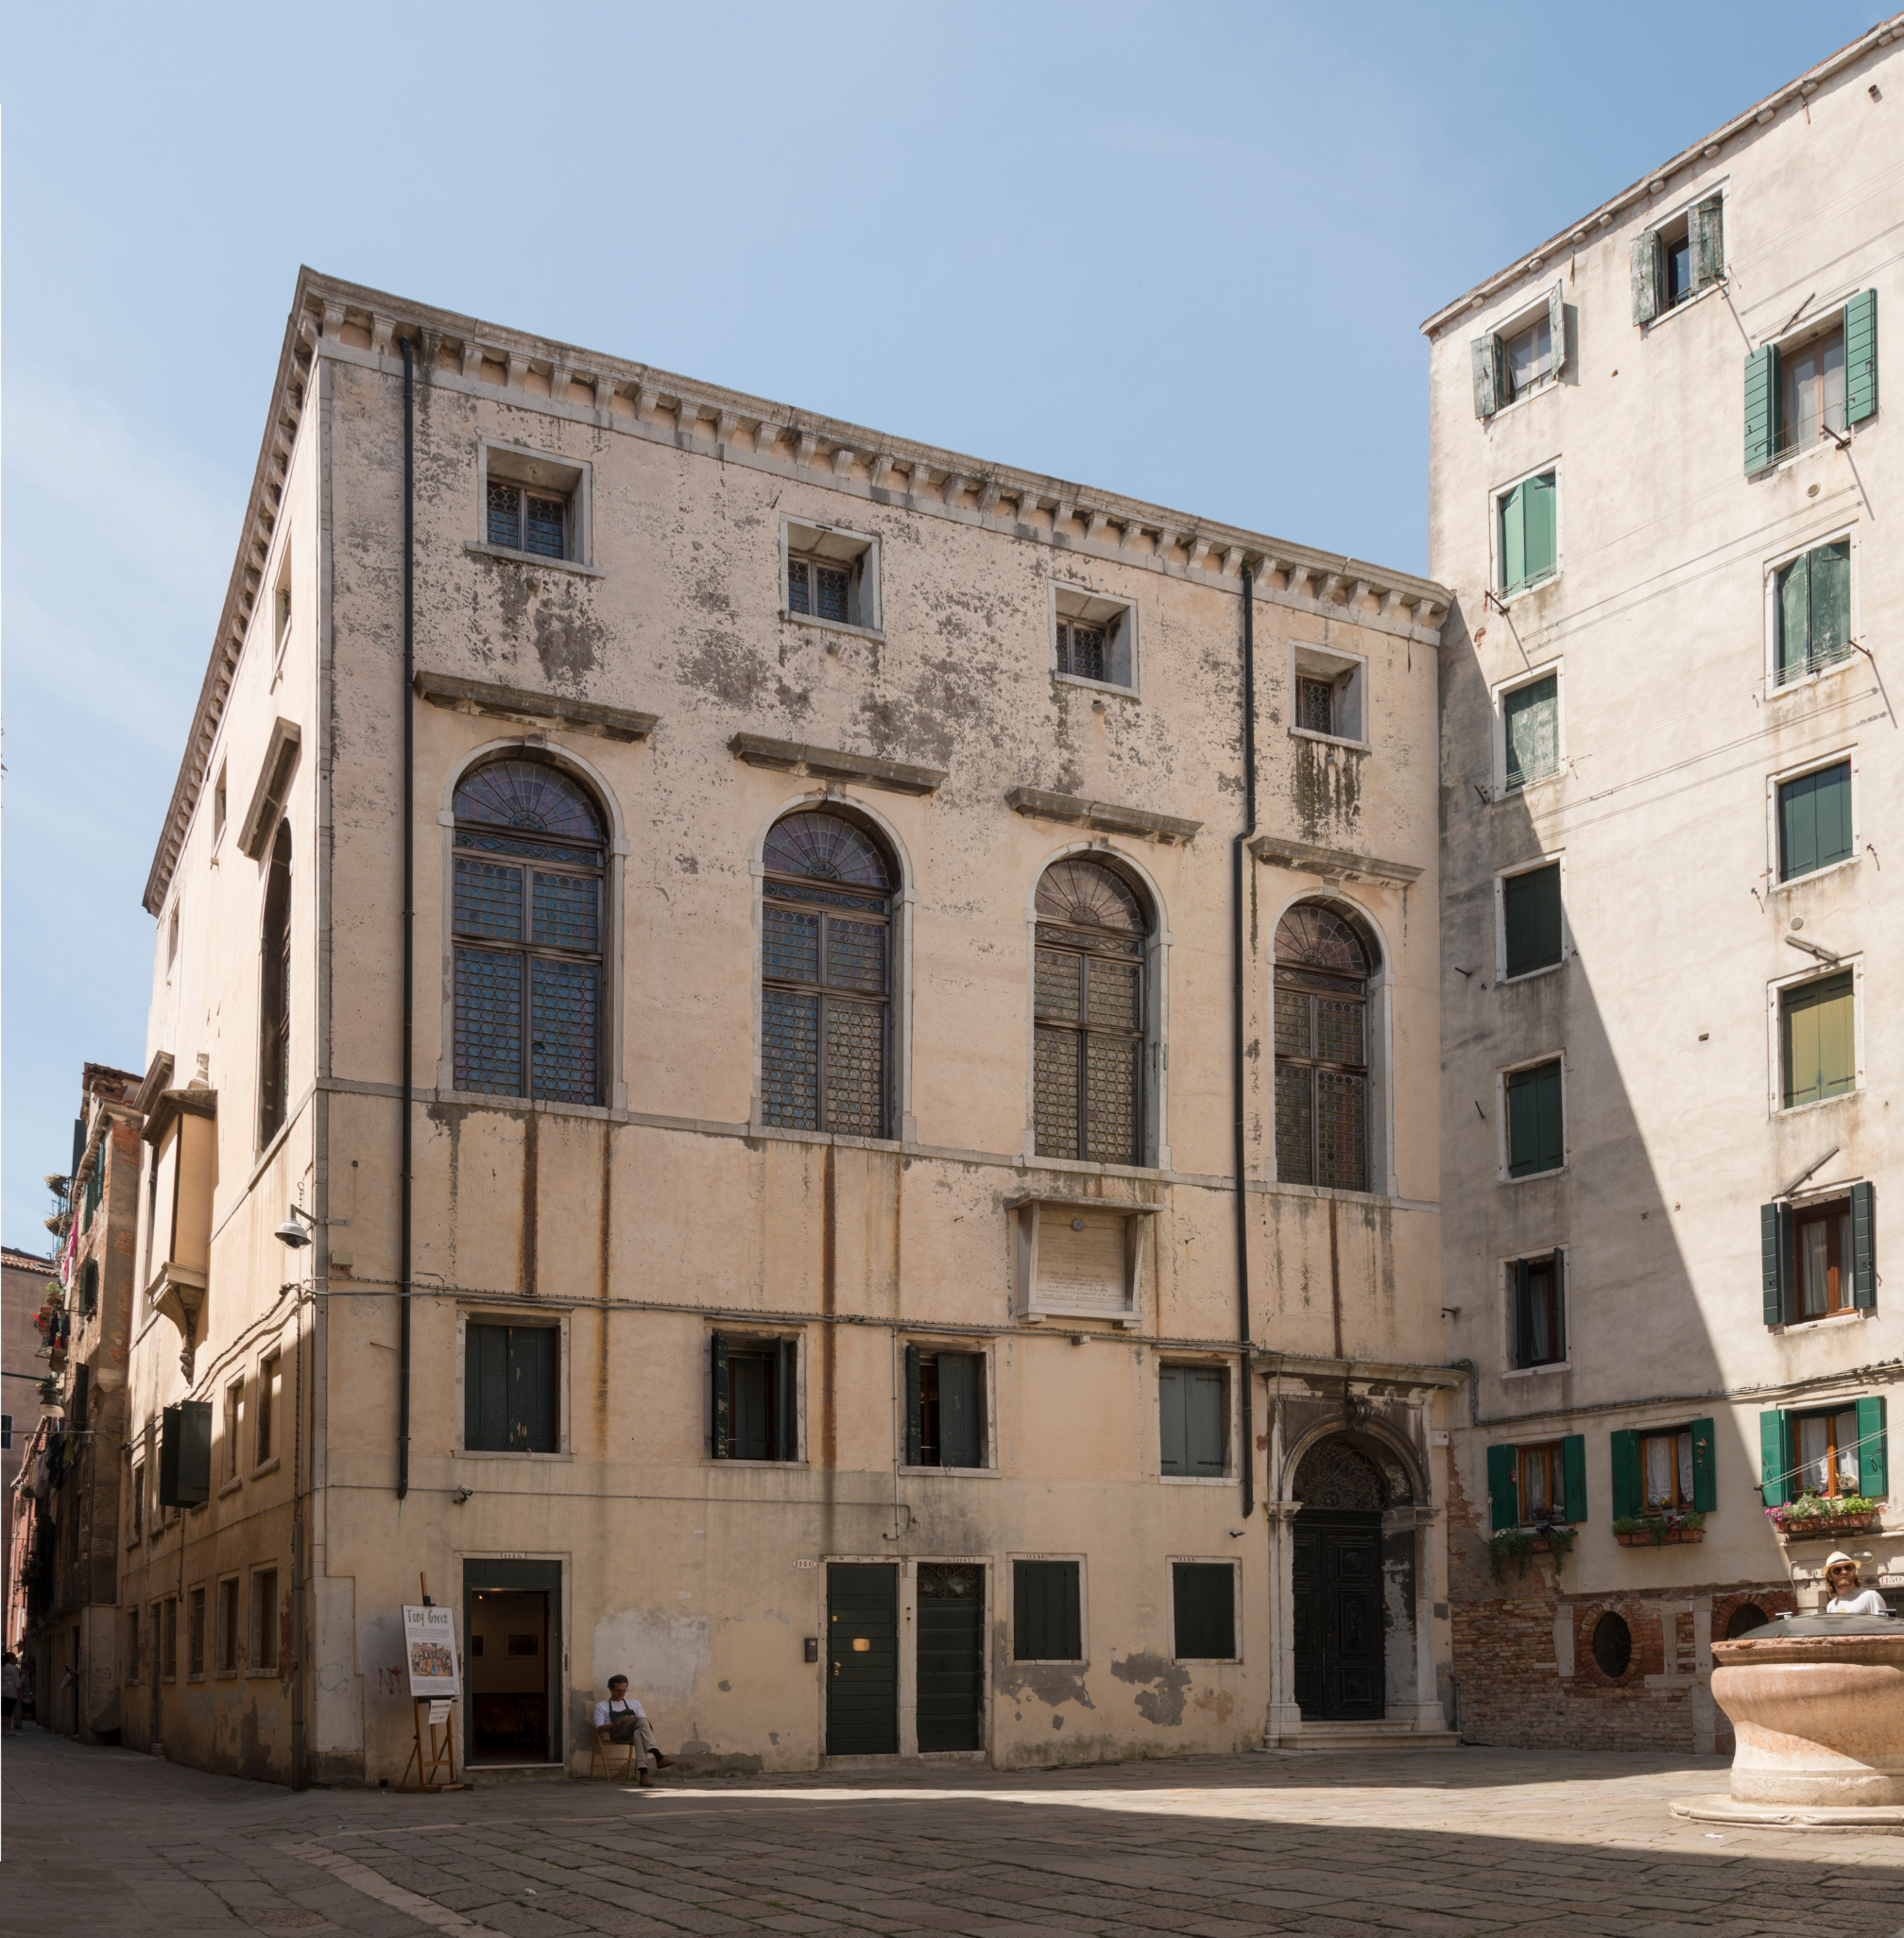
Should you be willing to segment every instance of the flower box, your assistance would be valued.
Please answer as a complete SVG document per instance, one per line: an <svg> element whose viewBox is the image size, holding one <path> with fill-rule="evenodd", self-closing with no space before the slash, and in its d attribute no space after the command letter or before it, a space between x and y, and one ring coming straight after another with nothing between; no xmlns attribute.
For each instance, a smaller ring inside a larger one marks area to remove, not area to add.
<svg viewBox="0 0 1904 1938"><path fill-rule="evenodd" d="M1797 1540L1836 1538L1840 1536L1861 1535L1878 1530L1881 1517L1876 1509L1861 1513L1837 1517L1810 1517L1779 1525L1777 1530L1780 1539L1788 1543Z"/></svg>
<svg viewBox="0 0 1904 1938"><path fill-rule="evenodd" d="M1642 1530L1618 1533L1616 1538L1621 1546L1633 1548L1698 1543L1703 1542L1705 1530L1701 1528L1664 1531L1656 1536Z"/></svg>

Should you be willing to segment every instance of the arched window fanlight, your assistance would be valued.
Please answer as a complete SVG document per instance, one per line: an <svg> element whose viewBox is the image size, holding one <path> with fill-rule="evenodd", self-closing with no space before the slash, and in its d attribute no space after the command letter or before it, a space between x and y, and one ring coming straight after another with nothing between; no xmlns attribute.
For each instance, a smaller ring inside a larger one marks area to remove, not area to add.
<svg viewBox="0 0 1904 1938"><path fill-rule="evenodd" d="M261 946L260 1072L259 1145L266 1145L283 1126L288 1106L289 1075L289 995L291 939L291 877L292 839L287 819L280 822L267 868Z"/></svg>
<svg viewBox="0 0 1904 1938"><path fill-rule="evenodd" d="M896 873L875 840L860 825L829 811L803 811L784 817L770 831L763 852L762 1111L767 1124L869 1137L889 1135L891 897Z"/></svg>
<svg viewBox="0 0 1904 1938"><path fill-rule="evenodd" d="M1143 1161L1143 1043L1146 1022L1144 948L1150 922L1137 891L1116 869L1096 861L1072 857L1047 868L1037 892L1034 1124L1038 1156L1136 1165Z"/></svg>
<svg viewBox="0 0 1904 1938"><path fill-rule="evenodd" d="M1368 1189L1368 980L1373 969L1368 948L1351 922L1331 908L1307 903L1291 908L1278 924L1275 938L1276 1152L1278 1181L1361 1191Z"/></svg>
<svg viewBox="0 0 1904 1938"><path fill-rule="evenodd" d="M511 757L489 763L465 777L455 798L455 1083L456 1089L589 1104L600 1102L603 893L606 839L603 819L586 789L568 773L547 763Z"/></svg>

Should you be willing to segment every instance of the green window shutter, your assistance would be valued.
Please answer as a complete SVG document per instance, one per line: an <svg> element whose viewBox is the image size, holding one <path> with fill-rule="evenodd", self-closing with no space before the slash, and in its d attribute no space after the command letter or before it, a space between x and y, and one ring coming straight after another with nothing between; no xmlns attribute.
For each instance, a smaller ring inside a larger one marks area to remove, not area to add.
<svg viewBox="0 0 1904 1938"><path fill-rule="evenodd" d="M1724 197L1716 194L1698 204L1690 215L1696 284L1703 289L1722 279L1724 273Z"/></svg>
<svg viewBox="0 0 1904 1938"><path fill-rule="evenodd" d="M1648 231L1634 240L1630 251L1633 315L1636 325L1645 325L1659 314L1659 297L1664 279L1660 240L1656 232Z"/></svg>
<svg viewBox="0 0 1904 1938"><path fill-rule="evenodd" d="M160 1453L160 1500L163 1506L189 1507L202 1504L210 1499L212 1413L211 1402L187 1400L162 1411Z"/></svg>
<svg viewBox="0 0 1904 1938"><path fill-rule="evenodd" d="M1549 293L1548 305L1551 346L1551 373L1556 380L1565 367L1566 352L1565 306L1560 283L1556 283Z"/></svg>
<svg viewBox="0 0 1904 1938"><path fill-rule="evenodd" d="M1873 1498L1883 1498L1888 1495L1888 1455L1886 1427L1886 1398L1882 1396L1860 1398L1856 1403L1859 1440L1859 1492Z"/></svg>
<svg viewBox="0 0 1904 1938"><path fill-rule="evenodd" d="M558 1450L559 1432L558 1365L558 1335L555 1328L521 1327L507 1329L508 1447L515 1451L552 1452Z"/></svg>
<svg viewBox="0 0 1904 1938"><path fill-rule="evenodd" d="M1779 785L1780 880L1791 880L1849 858L1853 851L1851 821L1851 767L1848 761Z"/></svg>
<svg viewBox="0 0 1904 1938"><path fill-rule="evenodd" d="M1779 454L1780 438L1777 352L1775 345L1765 344L1747 355L1744 367L1744 470L1748 476L1771 466Z"/></svg>
<svg viewBox="0 0 1904 1938"><path fill-rule="evenodd" d="M1639 1516L1643 1506L1639 1444L1639 1435L1634 1430L1617 1430L1609 1434L1609 1458L1613 1518Z"/></svg>
<svg viewBox="0 0 1904 1938"><path fill-rule="evenodd" d="M1174 1563L1173 1581L1176 1660L1230 1659L1236 1655L1234 1611L1235 1570L1229 1564Z"/></svg>
<svg viewBox="0 0 1904 1938"><path fill-rule="evenodd" d="M1531 1363L1533 1329L1530 1261L1520 1260L1513 1262L1509 1268L1514 1296L1514 1338L1515 1364L1518 1369L1526 1369Z"/></svg>
<svg viewBox="0 0 1904 1938"><path fill-rule="evenodd" d="M1221 1477L1225 1470L1225 1378L1219 1369L1185 1369L1185 1405L1186 1471L1197 1477Z"/></svg>
<svg viewBox="0 0 1904 1938"><path fill-rule="evenodd" d="M915 1467L922 1464L921 1386L920 1352L918 1346L908 1345L905 1349L905 1372L907 1401L906 1431L906 1464Z"/></svg>
<svg viewBox="0 0 1904 1938"><path fill-rule="evenodd" d="M984 1466L982 1445L982 1361L978 1355L940 1353L937 1358L941 1465L946 1467L976 1468Z"/></svg>
<svg viewBox="0 0 1904 1938"><path fill-rule="evenodd" d="M1497 1445L1486 1449L1487 1477L1491 1528L1496 1532L1518 1527L1520 1522L1518 1484L1518 1454L1514 1446Z"/></svg>
<svg viewBox="0 0 1904 1938"><path fill-rule="evenodd" d="M1505 973L1510 978L1558 964L1562 958L1560 865L1556 863L1504 878L1502 885Z"/></svg>
<svg viewBox="0 0 1904 1938"><path fill-rule="evenodd" d="M1691 1421L1693 1466L1693 1508L1701 1514L1716 1510L1716 1463L1715 1422L1711 1417Z"/></svg>
<svg viewBox="0 0 1904 1938"><path fill-rule="evenodd" d="M1166 1475L1183 1475L1191 1472L1187 1436L1187 1414L1184 1368L1166 1366L1159 1370L1159 1404L1161 1433L1160 1472Z"/></svg>
<svg viewBox="0 0 1904 1938"><path fill-rule="evenodd" d="M469 1322L465 1337L465 1448L488 1452L508 1449L507 1328Z"/></svg>
<svg viewBox="0 0 1904 1938"><path fill-rule="evenodd" d="M1528 487L1523 484L1505 494L1501 501L1501 586L1504 591L1513 591L1526 579L1525 496Z"/></svg>
<svg viewBox="0 0 1904 1938"><path fill-rule="evenodd" d="M1525 578L1531 582L1552 575L1557 569L1557 489L1555 474L1549 473L1531 480L1521 488L1524 497Z"/></svg>
<svg viewBox="0 0 1904 1938"><path fill-rule="evenodd" d="M1853 978L1849 971L1787 991L1783 999L1785 1106L1793 1107L1848 1092L1855 1087L1855 1040Z"/></svg>
<svg viewBox="0 0 1904 1938"><path fill-rule="evenodd" d="M1565 1158L1562 1071L1557 1059L1529 1070L1510 1073L1506 1086L1509 1141L1509 1168L1511 1176L1528 1175L1560 1168Z"/></svg>
<svg viewBox="0 0 1904 1938"><path fill-rule="evenodd" d="M1568 1359L1568 1295L1566 1271L1566 1256L1563 1249L1557 1247L1552 1254L1552 1264L1553 1290L1553 1346L1556 1359L1563 1362Z"/></svg>
<svg viewBox="0 0 1904 1938"><path fill-rule="evenodd" d="M1761 1411L1760 1415L1761 1461L1761 1495L1765 1506L1784 1505L1792 1499L1789 1450L1789 1422L1786 1415L1778 1411Z"/></svg>
<svg viewBox="0 0 1904 1938"><path fill-rule="evenodd" d="M1780 569L1775 575L1775 590L1779 684L1801 678L1809 669L1810 655L1810 555Z"/></svg>
<svg viewBox="0 0 1904 1938"><path fill-rule="evenodd" d="M1875 1188L1869 1181L1853 1185L1851 1190L1853 1304L1855 1308L1867 1310L1875 1307L1876 1276L1875 1265Z"/></svg>
<svg viewBox="0 0 1904 1938"><path fill-rule="evenodd" d="M1810 626L1807 645L1808 670L1813 670L1845 658L1849 650L1849 540L1840 540L1814 549L1808 557L1810 571Z"/></svg>
<svg viewBox="0 0 1904 1938"><path fill-rule="evenodd" d="M1549 676L1513 690L1502 697L1505 787L1511 792L1558 770L1558 722L1557 676Z"/></svg>
<svg viewBox="0 0 1904 1938"><path fill-rule="evenodd" d="M730 1458L729 1384L729 1356L727 1334L716 1332L712 1335L713 1455L715 1459Z"/></svg>
<svg viewBox="0 0 1904 1938"><path fill-rule="evenodd" d="M1584 1522L1588 1517L1585 1435L1571 1434L1562 1437L1562 1451L1564 1520L1569 1523Z"/></svg>
<svg viewBox="0 0 1904 1938"><path fill-rule="evenodd" d="M798 1458L798 1340L786 1338L776 1339L774 1349L773 1457L781 1461L795 1461Z"/></svg>
<svg viewBox="0 0 1904 1938"><path fill-rule="evenodd" d="M1793 1316L1792 1247L1789 1207L1781 1203L1770 1203L1760 1207L1762 1305L1763 1322L1767 1327L1790 1323Z"/></svg>
<svg viewBox="0 0 1904 1938"><path fill-rule="evenodd" d="M1501 342L1498 336L1487 334L1473 340L1471 344L1471 362L1475 416L1484 420L1491 416L1508 401L1500 380L1503 366Z"/></svg>
<svg viewBox="0 0 1904 1938"><path fill-rule="evenodd" d="M1860 292L1847 302L1844 313L1845 411L1847 423L1858 423L1875 416L1878 408L1877 318L1877 290L1868 289Z"/></svg>
<svg viewBox="0 0 1904 1938"><path fill-rule="evenodd" d="M1018 1561L1014 1562L1014 1658L1021 1660L1082 1660L1080 1564L1074 1561Z"/></svg>

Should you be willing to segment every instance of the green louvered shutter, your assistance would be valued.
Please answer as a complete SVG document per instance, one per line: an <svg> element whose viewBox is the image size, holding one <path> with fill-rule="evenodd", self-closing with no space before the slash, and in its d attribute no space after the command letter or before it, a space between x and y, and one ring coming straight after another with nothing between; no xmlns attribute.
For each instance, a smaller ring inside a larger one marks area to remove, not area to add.
<svg viewBox="0 0 1904 1938"><path fill-rule="evenodd" d="M1789 1450L1790 1434L1788 1416L1780 1411L1762 1411L1760 1415L1761 1460L1761 1496L1767 1507L1786 1504L1791 1498L1791 1481Z"/></svg>
<svg viewBox="0 0 1904 1938"><path fill-rule="evenodd" d="M1520 1524L1518 1492L1518 1449L1512 1446L1497 1445L1486 1449L1487 1480L1492 1529L1497 1532L1517 1527Z"/></svg>
<svg viewBox="0 0 1904 1938"><path fill-rule="evenodd" d="M910 1345L905 1347L905 1372L907 1401L906 1429L906 1464L913 1466L921 1466L922 1454L921 1388L921 1363L919 1347Z"/></svg>
<svg viewBox="0 0 1904 1938"><path fill-rule="evenodd" d="M1511 978L1558 964L1562 958L1560 864L1556 863L1504 878L1502 885L1505 974Z"/></svg>
<svg viewBox="0 0 1904 1938"><path fill-rule="evenodd" d="M1160 1472L1166 1475L1186 1475L1191 1473L1187 1436L1186 1387L1188 1368L1166 1366L1159 1370Z"/></svg>
<svg viewBox="0 0 1904 1938"><path fill-rule="evenodd" d="M1775 586L1777 636L1778 680L1781 685L1803 677L1810 667L1810 563L1809 554L1779 569L1775 576Z"/></svg>
<svg viewBox="0 0 1904 1938"><path fill-rule="evenodd" d="M1510 1175L1524 1176L1560 1168L1565 1159L1562 1069L1557 1059L1529 1070L1510 1073L1506 1085Z"/></svg>
<svg viewBox="0 0 1904 1938"><path fill-rule="evenodd" d="M1222 1478L1225 1469L1224 1453L1225 1433L1224 1374L1218 1369L1188 1369L1185 1373L1185 1419L1187 1471L1196 1477Z"/></svg>
<svg viewBox="0 0 1904 1938"><path fill-rule="evenodd" d="M1557 676L1550 675L1506 693L1502 701L1505 786L1511 792L1556 771L1559 764Z"/></svg>
<svg viewBox="0 0 1904 1938"><path fill-rule="evenodd" d="M798 1460L798 1340L783 1337L776 1339L774 1348L773 1458L785 1462Z"/></svg>
<svg viewBox="0 0 1904 1938"><path fill-rule="evenodd" d="M1849 608L1850 587L1849 540L1841 540L1815 548L1808 557L1810 572L1810 622L1807 647L1808 670L1814 670L1845 658L1849 651Z"/></svg>
<svg viewBox="0 0 1904 1938"><path fill-rule="evenodd" d="M1856 1184L1851 1188L1853 1307L1869 1311L1875 1307L1876 1276L1875 1267L1875 1187L1869 1182Z"/></svg>
<svg viewBox="0 0 1904 1938"><path fill-rule="evenodd" d="M1849 858L1853 851L1851 818L1851 768L1848 760L1781 784L1778 790L1780 854L1780 880L1790 881Z"/></svg>
<svg viewBox="0 0 1904 1938"><path fill-rule="evenodd" d="M552 1327L514 1327L507 1329L508 1445L511 1451L554 1452L559 1449L558 1332Z"/></svg>
<svg viewBox="0 0 1904 1938"><path fill-rule="evenodd" d="M1075 1561L1019 1561L1014 1562L1014 1657L1020 1660L1082 1660L1080 1564Z"/></svg>
<svg viewBox="0 0 1904 1938"><path fill-rule="evenodd" d="M1530 582L1552 575L1557 569L1557 493L1555 474L1548 473L1529 481L1524 488L1525 575Z"/></svg>
<svg viewBox="0 0 1904 1938"><path fill-rule="evenodd" d="M1886 1424L1886 1400L1882 1395L1858 1398L1856 1405L1859 1438L1859 1492L1873 1498L1885 1498L1888 1494L1888 1456Z"/></svg>
<svg viewBox="0 0 1904 1938"><path fill-rule="evenodd" d="M1484 420L1491 416L1508 401L1503 380L1505 369L1504 348L1499 335L1490 334L1471 341L1471 361L1475 416Z"/></svg>
<svg viewBox="0 0 1904 1938"><path fill-rule="evenodd" d="M1769 467L1778 455L1779 433L1778 362L1775 346L1767 343L1749 354L1744 361L1744 471L1749 476Z"/></svg>
<svg viewBox="0 0 1904 1938"><path fill-rule="evenodd" d="M1581 1523L1588 1518L1585 1435L1572 1434L1562 1437L1562 1459L1564 1500L1564 1520L1569 1523Z"/></svg>
<svg viewBox="0 0 1904 1938"><path fill-rule="evenodd" d="M1785 991L1783 999L1782 1031L1786 1108L1791 1108L1846 1093L1855 1087L1855 1028L1853 975L1847 971Z"/></svg>
<svg viewBox="0 0 1904 1938"><path fill-rule="evenodd" d="M727 1335L716 1331L712 1336L713 1456L716 1460L730 1458L729 1385L729 1348Z"/></svg>
<svg viewBox="0 0 1904 1938"><path fill-rule="evenodd" d="M1515 1364L1518 1369L1526 1369L1533 1363L1532 1353L1533 1329L1530 1261L1520 1260L1513 1262L1509 1268L1512 1280L1514 1302L1514 1336Z"/></svg>
<svg viewBox="0 0 1904 1938"><path fill-rule="evenodd" d="M1877 291L1869 289L1859 292L1847 302L1844 313L1845 385L1845 412L1847 423L1859 423L1876 415L1878 407L1877 317Z"/></svg>
<svg viewBox="0 0 1904 1938"><path fill-rule="evenodd" d="M1697 205L1690 217L1696 283L1698 287L1704 288L1722 279L1724 271L1724 195L1713 195Z"/></svg>
<svg viewBox="0 0 1904 1938"><path fill-rule="evenodd" d="M1557 1361L1564 1362L1568 1359L1568 1327L1566 1257L1563 1249L1556 1247L1552 1256L1552 1268L1553 1290L1553 1350Z"/></svg>
<svg viewBox="0 0 1904 1938"><path fill-rule="evenodd" d="M982 1360L978 1355L939 1353L937 1360L941 1465L948 1468L978 1469L985 1466L982 1449Z"/></svg>
<svg viewBox="0 0 1904 1938"><path fill-rule="evenodd" d="M1613 1517L1617 1518L1638 1516L1643 1508L1639 1435L1635 1430L1616 1430L1609 1436L1609 1456Z"/></svg>
<svg viewBox="0 0 1904 1938"><path fill-rule="evenodd" d="M1693 1458L1693 1507L1697 1512L1709 1513L1716 1509L1716 1454L1715 1423L1712 1418L1694 1419L1690 1426Z"/></svg>
<svg viewBox="0 0 1904 1938"><path fill-rule="evenodd" d="M1551 348L1551 373L1556 380L1566 365L1566 343L1565 308L1561 284L1557 283L1549 292L1548 304Z"/></svg>
<svg viewBox="0 0 1904 1938"><path fill-rule="evenodd" d="M501 1451L508 1448L507 1363L507 1328L477 1323L468 1322L465 1336L465 1448L472 1450Z"/></svg>
<svg viewBox="0 0 1904 1938"><path fill-rule="evenodd" d="M1769 1327L1790 1323L1793 1316L1792 1253L1789 1208L1782 1203L1771 1203L1760 1207L1762 1305L1764 1324Z"/></svg>
<svg viewBox="0 0 1904 1938"><path fill-rule="evenodd" d="M1663 280L1661 245L1656 232L1648 231L1636 239L1631 246L1631 281L1635 325L1643 325L1654 319L1659 312L1659 294Z"/></svg>
<svg viewBox="0 0 1904 1938"><path fill-rule="evenodd" d="M1502 590L1513 591L1526 579L1525 496L1528 487L1523 484L1509 491L1501 502L1501 548Z"/></svg>

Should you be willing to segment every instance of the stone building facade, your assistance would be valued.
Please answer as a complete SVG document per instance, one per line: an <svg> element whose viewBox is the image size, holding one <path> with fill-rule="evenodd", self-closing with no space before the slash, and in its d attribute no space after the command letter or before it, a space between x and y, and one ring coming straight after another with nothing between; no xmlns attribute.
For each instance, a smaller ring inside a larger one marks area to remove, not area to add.
<svg viewBox="0 0 1904 1938"><path fill-rule="evenodd" d="M1730 1741L1709 1692L1710 1643L1820 1595L1819 1562L1842 1544L1892 1593L1904 1586L1904 1518L1891 1504L1887 1423L1904 1354L1904 1312L1884 1281L1900 1049L1885 976L1904 906L1886 896L1887 837L1904 796L1882 618L1904 591L1904 564L1878 518L1903 466L1878 385L1904 290L1891 236L1904 211L1897 162L1904 83L1895 20L1779 90L1432 317L1432 570L1457 593L1446 633L1441 710L1446 1356L1471 1375L1454 1414L1449 1537L1460 1726L1472 1741L1708 1750Z"/></svg>
<svg viewBox="0 0 1904 1938"><path fill-rule="evenodd" d="M15 1588L24 1557L15 1555L15 1530L31 1512L16 1506L15 1492L26 1449L37 1429L41 1382L46 1374L40 1331L35 1322L54 1269L52 1260L10 1247L0 1248L0 1634L9 1649L16 1649L24 1634L25 1604Z"/></svg>
<svg viewBox="0 0 1904 1938"><path fill-rule="evenodd" d="M1432 582L803 412L304 273L299 281L235 573L146 896L159 928L143 1127L148 1165L133 1345L124 1604L162 1643L123 1663L126 1742L282 1781L397 1779L412 1738L399 1610L426 1593L454 1610L467 1673L458 1746L475 1764L586 1768L588 1705L623 1670L691 1768L799 1769L853 1757L963 1757L1008 1766L1287 1741L1323 1730L1440 1733L1449 1649L1432 1406L1452 1381L1440 1353L1435 722L1444 592ZM208 1435L163 1511L153 1491L166 1432Z"/></svg>

